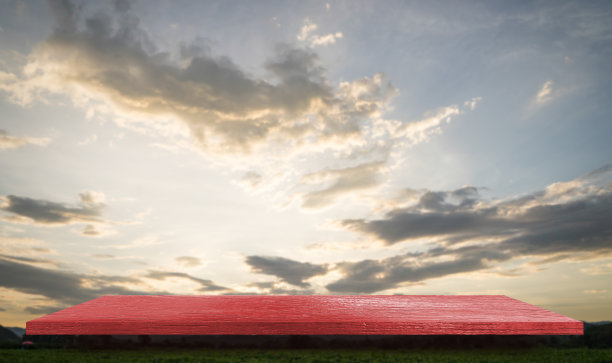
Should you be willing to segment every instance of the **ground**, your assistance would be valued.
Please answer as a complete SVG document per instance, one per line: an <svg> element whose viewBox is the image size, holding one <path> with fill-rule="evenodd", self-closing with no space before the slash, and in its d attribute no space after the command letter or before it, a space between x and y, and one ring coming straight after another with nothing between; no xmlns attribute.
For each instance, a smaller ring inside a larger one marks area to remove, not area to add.
<svg viewBox="0 0 612 363"><path fill-rule="evenodd" d="M499 362L612 362L612 349L562 348L539 347L541 348L513 349L416 350L398 350L366 349L340 350L341 349L297 350L207 349L134 349L130 350L40 349L25 350L15 349L0 349L0 362L168 362L336 362Z"/></svg>

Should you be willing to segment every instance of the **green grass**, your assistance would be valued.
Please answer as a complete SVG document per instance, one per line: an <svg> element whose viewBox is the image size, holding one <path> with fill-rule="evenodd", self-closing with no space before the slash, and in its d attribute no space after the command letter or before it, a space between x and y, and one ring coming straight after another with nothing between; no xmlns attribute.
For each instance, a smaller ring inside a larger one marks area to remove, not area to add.
<svg viewBox="0 0 612 363"><path fill-rule="evenodd" d="M190 349L160 349L110 350L46 349L21 350L17 349L0 349L0 362L42 362L46 363L59 362L514 362L612 362L612 349L564 348L555 348L543 347L527 349L503 349L489 350L485 349L463 350L342 350L325 349L317 350L288 350L208 349L204 350Z"/></svg>

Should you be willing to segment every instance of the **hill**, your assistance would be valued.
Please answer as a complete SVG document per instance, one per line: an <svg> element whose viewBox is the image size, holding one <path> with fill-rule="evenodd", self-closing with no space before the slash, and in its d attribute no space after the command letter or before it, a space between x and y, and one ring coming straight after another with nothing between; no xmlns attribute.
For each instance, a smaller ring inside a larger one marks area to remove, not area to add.
<svg viewBox="0 0 612 363"><path fill-rule="evenodd" d="M20 342L21 338L19 337L14 333L10 330L2 326L0 326L0 346L3 346L15 344Z"/></svg>
<svg viewBox="0 0 612 363"><path fill-rule="evenodd" d="M25 328L17 327L4 327L7 329L11 331L20 339L25 335L26 331L26 329Z"/></svg>

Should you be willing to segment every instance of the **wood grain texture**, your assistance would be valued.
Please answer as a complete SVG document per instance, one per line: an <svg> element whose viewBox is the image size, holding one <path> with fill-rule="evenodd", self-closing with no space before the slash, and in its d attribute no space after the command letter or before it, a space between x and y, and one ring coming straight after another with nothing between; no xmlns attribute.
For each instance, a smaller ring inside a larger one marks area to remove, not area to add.
<svg viewBox="0 0 612 363"><path fill-rule="evenodd" d="M64 334L87 335L299 335L481 335L485 334L506 335L566 335L583 334L583 322L501 295L462 295L458 296L432 295L292 296L105 296L26 322L27 335L60 335Z"/></svg>

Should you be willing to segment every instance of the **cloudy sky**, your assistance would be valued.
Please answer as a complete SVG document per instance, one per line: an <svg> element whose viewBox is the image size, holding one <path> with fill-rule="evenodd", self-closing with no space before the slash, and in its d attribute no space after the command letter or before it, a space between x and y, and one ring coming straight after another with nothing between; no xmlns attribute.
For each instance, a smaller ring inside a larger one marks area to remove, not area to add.
<svg viewBox="0 0 612 363"><path fill-rule="evenodd" d="M219 1L0 1L0 325L23 326L27 320L106 294L504 294L584 321L612 320L612 125L612 4L608 2L528 1L522 2L290 1L235 2Z"/></svg>

